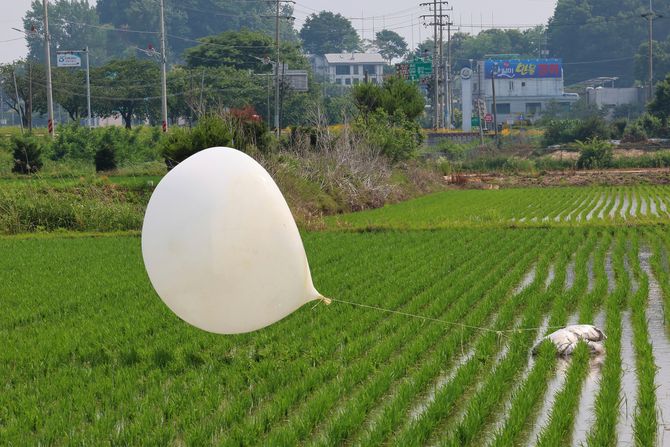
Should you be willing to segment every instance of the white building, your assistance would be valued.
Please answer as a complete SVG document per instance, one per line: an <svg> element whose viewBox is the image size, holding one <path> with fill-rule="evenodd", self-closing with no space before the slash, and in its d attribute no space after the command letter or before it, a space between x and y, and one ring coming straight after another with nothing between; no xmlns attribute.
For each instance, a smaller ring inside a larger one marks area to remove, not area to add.
<svg viewBox="0 0 670 447"><path fill-rule="evenodd" d="M593 104L600 108L612 108L623 105L631 105L642 106L646 103L647 91L645 87L613 88L598 87L594 88L590 87L586 89L587 100L589 104Z"/></svg>
<svg viewBox="0 0 670 447"><path fill-rule="evenodd" d="M354 85L367 81L373 83L382 83L383 79L383 72L386 62L380 54L372 53L332 53L330 54L309 56L315 75L319 78L331 83L347 86Z"/></svg>
<svg viewBox="0 0 670 447"><path fill-rule="evenodd" d="M516 120L525 119L535 120L551 104L555 104L567 110L574 103L580 99L578 93L565 93L562 63L561 59L544 59L526 60L510 59L508 60L493 60L479 61L472 82L473 98L485 100L487 112L493 113L493 84L495 84L496 108L498 123L512 123Z"/></svg>

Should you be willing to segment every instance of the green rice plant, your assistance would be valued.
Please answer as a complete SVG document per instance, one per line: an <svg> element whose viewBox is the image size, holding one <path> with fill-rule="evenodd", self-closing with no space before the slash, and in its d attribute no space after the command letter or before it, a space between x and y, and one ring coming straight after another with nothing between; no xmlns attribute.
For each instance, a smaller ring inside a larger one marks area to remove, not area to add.
<svg viewBox="0 0 670 447"><path fill-rule="evenodd" d="M619 412L621 381L621 308L626 300L626 295L629 290L629 279L624 266L623 260L625 248L624 238L618 233L613 254L613 263L617 282L613 293L609 294L605 301L606 321L605 331L608 337L605 343L606 360L602 368L602 376L598 393L595 402L596 421L587 437L588 445L610 445L616 442L616 429Z"/></svg>
<svg viewBox="0 0 670 447"><path fill-rule="evenodd" d="M649 290L649 278L641 269L638 254L640 249L638 232L631 232L631 249L629 253L629 259L639 286L631 301L631 319L633 330L633 343L635 348L638 383L638 390L634 420L635 445L641 446L654 445L656 441L658 425L656 404L657 400L656 395L655 376L656 368L648 329L646 312ZM652 258L652 266L655 259Z"/></svg>
<svg viewBox="0 0 670 447"><path fill-rule="evenodd" d="M536 446L553 446L562 444L570 437L576 409L579 402L580 390L588 372L589 364L589 350L585 343L579 343L572 355L571 364L567 373L564 385L561 391L557 394L548 424L543 429L537 440Z"/></svg>

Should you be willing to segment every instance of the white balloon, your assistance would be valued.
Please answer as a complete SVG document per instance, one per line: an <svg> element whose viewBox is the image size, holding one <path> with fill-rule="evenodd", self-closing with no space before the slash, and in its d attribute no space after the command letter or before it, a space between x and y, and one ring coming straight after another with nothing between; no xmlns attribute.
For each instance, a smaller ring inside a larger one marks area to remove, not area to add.
<svg viewBox="0 0 670 447"><path fill-rule="evenodd" d="M267 171L249 156L234 149L217 147L201 151L179 164L161 180L149 201L142 230L142 249L144 261L151 282L160 297L171 310L186 322L206 331L223 334L250 332L267 326L285 317L309 301L322 298L313 285L310 270L300 235L284 197Z"/></svg>

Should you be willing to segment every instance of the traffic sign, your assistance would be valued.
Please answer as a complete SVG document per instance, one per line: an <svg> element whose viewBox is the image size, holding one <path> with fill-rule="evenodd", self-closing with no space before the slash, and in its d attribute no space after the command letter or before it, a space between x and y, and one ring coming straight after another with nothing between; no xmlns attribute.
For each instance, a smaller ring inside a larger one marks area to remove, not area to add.
<svg viewBox="0 0 670 447"><path fill-rule="evenodd" d="M480 118L477 116L471 118L471 126L474 127L479 127L480 125Z"/></svg>
<svg viewBox="0 0 670 447"><path fill-rule="evenodd" d="M485 116L485 122L489 123L493 122L493 115L491 113L487 113Z"/></svg>
<svg viewBox="0 0 670 447"><path fill-rule="evenodd" d="M433 67L432 60L428 59L415 59L409 63L409 75L411 80L419 80L426 77L431 76L433 71Z"/></svg>

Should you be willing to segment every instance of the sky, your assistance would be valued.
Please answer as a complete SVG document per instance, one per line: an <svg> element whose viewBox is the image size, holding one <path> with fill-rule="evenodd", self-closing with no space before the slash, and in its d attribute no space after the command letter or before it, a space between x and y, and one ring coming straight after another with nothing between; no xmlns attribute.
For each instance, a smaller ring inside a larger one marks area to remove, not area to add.
<svg viewBox="0 0 670 447"><path fill-rule="evenodd" d="M385 28L393 30L402 35L412 48L429 36L432 30L423 26L419 16L429 13L427 9L420 7L418 3L425 0L412 1L404 0L367 0L363 2L356 0L298 0L295 6L296 29L300 28L309 14L322 10L328 10L339 13L350 19L362 38L372 39L374 32ZM451 18L454 25L453 31L461 31L476 34L482 29L494 27L525 27L545 23L553 13L556 0L477 0L451 0L448 6L453 8ZM21 34L11 28L23 28L22 17L30 7L31 0L0 0L3 13L0 17L0 63L10 62L26 55L27 49Z"/></svg>

